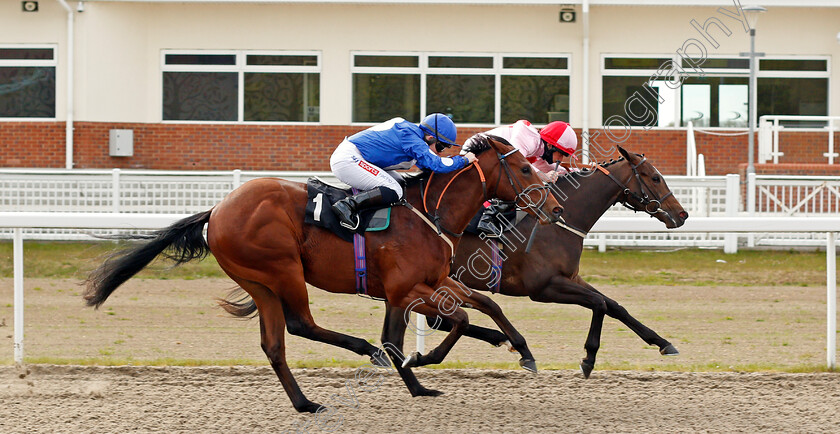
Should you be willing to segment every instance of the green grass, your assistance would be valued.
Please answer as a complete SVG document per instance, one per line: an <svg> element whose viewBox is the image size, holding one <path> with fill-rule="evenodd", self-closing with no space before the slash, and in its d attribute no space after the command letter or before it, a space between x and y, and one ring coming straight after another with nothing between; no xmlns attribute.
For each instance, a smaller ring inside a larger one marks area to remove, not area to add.
<svg viewBox="0 0 840 434"><path fill-rule="evenodd" d="M825 284L825 253L816 251L743 250L736 254L725 254L719 250L693 249L677 249L664 251L626 250L612 250L602 253L586 249L581 260L580 274L592 284L631 285L680 285L699 286L722 285L745 286L820 286ZM24 249L24 261L25 277L83 279L104 260L104 255L132 244L109 242L48 242L26 241ZM157 279L182 279L225 278L212 255L201 261L195 261L173 268L169 261L157 260L139 274L136 278ZM4 240L0 245L0 277L13 277L12 243Z"/></svg>

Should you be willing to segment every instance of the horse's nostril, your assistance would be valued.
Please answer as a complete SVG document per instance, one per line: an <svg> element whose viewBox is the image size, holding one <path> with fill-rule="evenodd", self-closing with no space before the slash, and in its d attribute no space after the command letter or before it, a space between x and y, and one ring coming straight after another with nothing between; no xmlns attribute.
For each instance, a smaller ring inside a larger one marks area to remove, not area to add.
<svg viewBox="0 0 840 434"><path fill-rule="evenodd" d="M556 207L552 210L554 215L558 216L562 214L563 212L563 208L561 207Z"/></svg>
<svg viewBox="0 0 840 434"><path fill-rule="evenodd" d="M689 216L688 212L684 211L682 211L678 214L681 219L686 220Z"/></svg>

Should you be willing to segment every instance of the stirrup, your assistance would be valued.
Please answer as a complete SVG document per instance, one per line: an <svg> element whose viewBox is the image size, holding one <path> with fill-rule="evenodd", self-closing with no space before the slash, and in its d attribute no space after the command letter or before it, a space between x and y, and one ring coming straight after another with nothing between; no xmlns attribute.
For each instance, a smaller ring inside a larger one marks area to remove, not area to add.
<svg viewBox="0 0 840 434"><path fill-rule="evenodd" d="M356 231L358 228L360 224L360 218L358 214L359 213L355 213L351 215L351 219L355 217L355 225L350 225L344 222L343 220L339 219L339 222L341 226L346 228L352 231Z"/></svg>

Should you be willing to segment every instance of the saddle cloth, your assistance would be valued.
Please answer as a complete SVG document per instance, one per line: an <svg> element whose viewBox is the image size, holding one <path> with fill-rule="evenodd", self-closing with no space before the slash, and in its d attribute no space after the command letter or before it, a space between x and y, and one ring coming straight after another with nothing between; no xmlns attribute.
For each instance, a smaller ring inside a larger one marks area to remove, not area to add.
<svg viewBox="0 0 840 434"><path fill-rule="evenodd" d="M305 223L315 225L330 230L345 241L353 242L353 233L362 234L366 231L381 231L389 228L391 207L373 211L364 209L360 214L361 223L355 232L341 225L338 218L333 211L331 205L351 194L351 190L336 187L314 177L307 180L307 193L308 199L305 214Z"/></svg>

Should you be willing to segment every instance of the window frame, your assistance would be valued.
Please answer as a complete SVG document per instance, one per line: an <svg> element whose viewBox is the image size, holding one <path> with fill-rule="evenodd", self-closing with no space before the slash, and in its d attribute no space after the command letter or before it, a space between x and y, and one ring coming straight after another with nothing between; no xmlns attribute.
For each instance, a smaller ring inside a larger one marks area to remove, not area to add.
<svg viewBox="0 0 840 434"><path fill-rule="evenodd" d="M59 77L58 72L59 55L58 44L0 44L0 49L51 49L54 57L50 60L36 59L32 60L28 59L0 59L0 67L54 67L56 72L55 87L55 116L51 117L4 117L0 116L0 122L31 122L36 121L53 122L58 120L59 106Z"/></svg>
<svg viewBox="0 0 840 434"><path fill-rule="evenodd" d="M483 127L501 125L501 108L502 76L553 76L568 77L570 81L569 88L570 98L573 91L572 62L572 54L567 52L545 53L485 52L434 52L426 51L422 52L404 51L374 51L352 50L350 54L350 80L352 84L354 74L389 74L420 75L419 113L421 118L428 114L426 105L427 95L427 77L431 75L494 75L494 123L458 123L466 127ZM463 68L429 67L429 57L471 57L492 58L493 67L488 68ZM506 57L527 58L551 58L566 59L566 68L550 69L504 68L503 63ZM376 56L389 57L410 56L418 58L418 67L384 67L356 66L355 60L356 56ZM351 124L360 126L373 125L369 122L359 122L353 121L353 111L354 91L351 85L348 101ZM544 124L534 124L539 126Z"/></svg>
<svg viewBox="0 0 840 434"><path fill-rule="evenodd" d="M320 117L318 121L244 121L245 107L245 73L313 73L322 74L322 52L314 50L194 50L164 49L160 51L160 69L158 91L158 102L160 123L185 124L217 124L276 125L318 125L322 123ZM163 118L164 111L163 102L163 77L166 72L224 72L237 74L237 120L233 121L203 120L168 120ZM235 65L202 65L166 64L166 55L235 55ZM285 65L247 65L247 59L248 55L288 56L315 56L317 60L317 65L311 66ZM319 94L321 89L319 79Z"/></svg>
<svg viewBox="0 0 840 434"><path fill-rule="evenodd" d="M757 57L756 80L763 78L827 78L828 84L827 116L831 116L831 56L817 55L766 55L762 57ZM601 72L601 100L600 111L603 115L604 94L603 83L603 78L607 76L637 76L641 78L639 85L646 83L657 70L643 69L607 69L606 64L607 58L646 58L669 59L676 64L682 66L682 59L677 53L663 54L638 54L616 53L602 53L600 62ZM761 71L760 66L761 60L826 60L826 71L809 71L783 70ZM705 76L749 78L749 68L705 68L701 67ZM681 92L676 92L675 99L675 118L682 124L682 101ZM707 59L740 59L745 58L738 55L715 54L717 55L707 55ZM655 126L649 127L633 126L630 128L659 129L686 129L686 126L663 127ZM710 126L703 129L747 130L749 127L730 127ZM699 76L690 68L683 68L689 78ZM606 119L601 119L601 128ZM758 89L751 89L750 94Z"/></svg>

